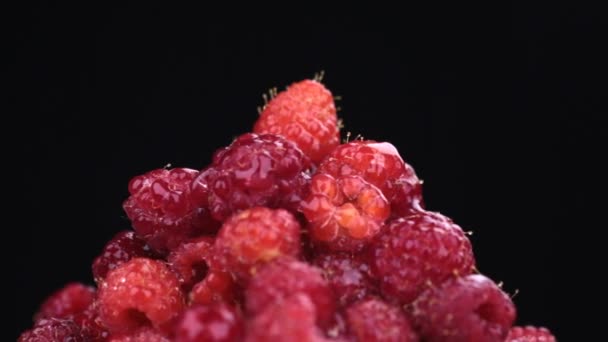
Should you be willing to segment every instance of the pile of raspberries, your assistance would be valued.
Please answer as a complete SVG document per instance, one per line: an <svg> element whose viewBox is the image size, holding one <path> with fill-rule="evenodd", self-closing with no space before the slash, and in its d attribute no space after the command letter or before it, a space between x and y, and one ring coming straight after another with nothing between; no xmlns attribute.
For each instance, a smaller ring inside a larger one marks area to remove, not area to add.
<svg viewBox="0 0 608 342"><path fill-rule="evenodd" d="M164 167L133 178L128 187L130 195L122 204L134 230L118 232L91 264L96 287L72 282L46 299L35 316L33 328L21 334L19 341L109 341L113 342L276 341L422 341L514 342L555 341L555 337L544 327L513 327L517 311L510 297L496 283L476 270L472 247L465 231L448 217L424 209L420 179L390 143L359 139L342 143L334 98L318 78L295 83L279 93L274 89L251 132L242 135L214 154L212 163L202 170Z"/></svg>

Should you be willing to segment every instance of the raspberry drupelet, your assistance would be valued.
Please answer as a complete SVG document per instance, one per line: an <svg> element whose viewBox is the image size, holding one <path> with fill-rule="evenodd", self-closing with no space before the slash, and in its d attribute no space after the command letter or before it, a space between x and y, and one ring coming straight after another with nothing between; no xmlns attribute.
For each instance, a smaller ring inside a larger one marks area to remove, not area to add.
<svg viewBox="0 0 608 342"><path fill-rule="evenodd" d="M300 253L300 225L294 216L289 212L283 209L271 209L263 207L255 207L240 212L226 220L219 232L215 242L215 262L218 267L213 267L218 269L232 272L242 281L246 282L253 273L262 265L280 256L289 256L298 257Z"/></svg>
<svg viewBox="0 0 608 342"><path fill-rule="evenodd" d="M323 277L320 269L306 263L289 258L281 258L264 266L251 280L245 292L247 311L252 314L258 314L271 304L281 302L294 293L305 293L312 301L316 310L318 322L324 326L328 325L332 319L335 311L335 297L328 283Z"/></svg>
<svg viewBox="0 0 608 342"><path fill-rule="evenodd" d="M502 291L493 281L482 275L476 274L463 277L454 278L436 287L430 288L422 294L409 308L413 322L424 341L434 342L449 341L504 341L516 315L515 307L509 296Z"/></svg>
<svg viewBox="0 0 608 342"><path fill-rule="evenodd" d="M199 341L214 342L226 342L241 341L244 334L244 325L243 320L240 314L234 307L221 303L217 303L210 305L199 305L193 306L185 310L177 321L174 330L174 342L195 342Z"/></svg>
<svg viewBox="0 0 608 342"><path fill-rule="evenodd" d="M187 292L197 283L205 278L209 269L209 261L212 255L212 247L215 239L209 237L199 237L185 242L171 252L168 257L168 261L169 267L177 273L180 277L180 281L183 289Z"/></svg>
<svg viewBox="0 0 608 342"><path fill-rule="evenodd" d="M308 187L310 177L307 171L310 166L310 161L294 143L276 135L268 134L261 135L248 133L240 136L229 146L219 150L215 153L212 164L201 172L192 185L192 199L195 204L202 207L209 208L211 214L217 221L223 221L231 215L241 210L257 206L262 206L274 208L285 208L295 212Z"/></svg>
<svg viewBox="0 0 608 342"><path fill-rule="evenodd" d="M359 256L346 253L326 253L322 254L318 254L312 262L322 270L325 277L329 283L335 295L339 305L343 307L356 301L377 293L376 285L371 274L370 267Z"/></svg>
<svg viewBox="0 0 608 342"><path fill-rule="evenodd" d="M379 282L380 290L385 297L407 304L414 300L426 287L439 285L447 279L472 273L475 263L471 244L463 230L450 219L438 213L425 211L404 218L398 219L390 223L383 234L376 239L369 249L369 261L375 276Z"/></svg>
<svg viewBox="0 0 608 342"><path fill-rule="evenodd" d="M95 298L95 288L79 283L70 283L58 290L46 299L41 306L38 312L34 317L35 321L42 319L56 318L63 319L71 319L75 315L83 313L93 302Z"/></svg>
<svg viewBox="0 0 608 342"><path fill-rule="evenodd" d="M421 181L417 177L413 168L403 160L395 147L387 142L378 142L370 140L356 140L339 146L326 157L319 167L319 172L328 174L337 179L349 176L359 176L369 183L377 187L382 193L390 204L392 217L401 217L416 211L423 205Z"/></svg>
<svg viewBox="0 0 608 342"><path fill-rule="evenodd" d="M145 241L136 236L133 231L122 231L117 234L106 244L101 253L93 262L92 267L93 275L96 282L99 283L104 279L109 271L126 262L135 257L142 257L154 259L160 258L156 252L152 251Z"/></svg>
<svg viewBox="0 0 608 342"><path fill-rule="evenodd" d="M300 149L316 164L317 164L340 143L338 120L334 100L331 93L322 83L312 80L305 80L293 84L273 98L264 108L254 126L254 133L269 133L281 135L297 144Z"/></svg>
<svg viewBox="0 0 608 342"><path fill-rule="evenodd" d="M181 244L185 240L206 233L214 232L219 225L212 221L204 207L194 205L191 200L190 192L191 184L199 172L195 170L183 168L176 168L172 169L158 169L133 178L129 184L130 197L123 203L123 207L133 226L138 236L145 240L154 250L165 253Z"/></svg>
<svg viewBox="0 0 608 342"><path fill-rule="evenodd" d="M184 299L178 278L163 262L142 258L134 258L109 272L99 291L99 314L101 322L112 333L131 333L139 328L149 326L165 332L174 319L185 307Z"/></svg>
<svg viewBox="0 0 608 342"><path fill-rule="evenodd" d="M525 326L521 327L517 326L510 329L505 342L556 342L556 339L548 329L543 327Z"/></svg>
<svg viewBox="0 0 608 342"><path fill-rule="evenodd" d="M348 328L351 334L357 341L374 342L417 342L418 338L405 315L402 311L400 307L391 305L375 298L371 298L363 301L358 302L348 307L346 312Z"/></svg>

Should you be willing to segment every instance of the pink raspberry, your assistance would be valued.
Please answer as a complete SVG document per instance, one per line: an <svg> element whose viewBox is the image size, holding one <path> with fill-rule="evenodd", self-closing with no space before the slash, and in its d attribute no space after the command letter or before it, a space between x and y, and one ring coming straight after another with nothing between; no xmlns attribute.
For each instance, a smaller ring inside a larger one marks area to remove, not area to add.
<svg viewBox="0 0 608 342"><path fill-rule="evenodd" d="M133 231L122 231L115 235L105 246L102 252L94 261L92 265L93 275L96 282L100 284L109 271L126 262L135 257L144 257L154 259L159 258L158 254L151 250L149 246L141 239L137 237Z"/></svg>
<svg viewBox="0 0 608 342"><path fill-rule="evenodd" d="M79 342L83 342L87 341L82 334L80 329L77 324L70 320L66 320L53 318L39 320L31 330L26 331L20 335L18 342L55 342L60 341Z"/></svg>
<svg viewBox="0 0 608 342"><path fill-rule="evenodd" d="M106 342L171 342L170 339L160 332L155 330L150 327L143 327L131 333L116 334L110 337Z"/></svg>
<svg viewBox="0 0 608 342"><path fill-rule="evenodd" d="M384 296L398 300L403 304L407 304L414 300L421 292L429 286L436 286L454 276L471 274L475 264L471 244L462 229L446 217L438 213L426 212L421 212L410 216L396 220L387 226L385 232L373 244L370 249L370 261L372 269L380 283L380 290Z"/></svg>
<svg viewBox="0 0 608 342"><path fill-rule="evenodd" d="M521 327L517 326L510 329L505 342L556 342L556 339L549 330L543 327L537 327L529 326Z"/></svg>
<svg viewBox="0 0 608 342"><path fill-rule="evenodd" d="M286 258L282 258L266 265L253 277L248 286L245 293L247 310L253 314L261 313L266 307L283 300L293 294L298 293L303 293L310 297L315 307L318 320L322 325L326 325L332 320L335 309L335 298L329 285L322 275L321 270L304 262Z"/></svg>
<svg viewBox="0 0 608 342"><path fill-rule="evenodd" d="M380 232L381 228L390 215L390 205L380 190L375 186L369 183L359 176L347 176L336 178L324 172L319 172L312 177L310 194L301 204L301 209L306 218L313 243L319 244L332 250L341 251L359 251L366 245Z"/></svg>
<svg viewBox="0 0 608 342"><path fill-rule="evenodd" d="M172 321L185 307L184 298L180 290L180 284L178 279L172 271L162 262L143 258L134 258L109 272L99 291L99 316L102 323L112 333L130 333L143 326L152 326L156 329L166 331L167 327Z"/></svg>
<svg viewBox="0 0 608 342"><path fill-rule="evenodd" d="M70 319L75 315L82 313L91 305L95 298L95 288L79 283L70 283L58 290L50 296L44 301L34 319L36 320L52 318Z"/></svg>
<svg viewBox="0 0 608 342"><path fill-rule="evenodd" d="M293 215L282 209L270 209L263 207L255 207L242 211L226 220L220 230L215 243L216 260L219 265L219 269L230 271L245 280L260 266L280 256L291 256L296 257L300 255L300 225Z"/></svg>
<svg viewBox="0 0 608 342"><path fill-rule="evenodd" d="M378 299L369 299L352 304L347 310L347 321L350 332L355 337L357 341L382 342L417 342L418 339L408 320L402 311L400 307L390 305Z"/></svg>
<svg viewBox="0 0 608 342"><path fill-rule="evenodd" d="M438 286L430 288L411 304L411 313L413 320L422 338L427 342L452 341L504 341L516 315L515 307L511 300L493 281L482 275L476 275L454 278Z"/></svg>
<svg viewBox="0 0 608 342"><path fill-rule="evenodd" d="M174 332L175 337L174 342L195 342L199 341L214 342L229 342L241 340L244 333L244 324L240 315L233 307L222 303L217 303L210 305L199 305L188 308L180 317L176 324Z"/></svg>
<svg viewBox="0 0 608 342"><path fill-rule="evenodd" d="M168 261L169 265L175 272L179 274L183 289L188 292L195 284L204 279L208 272L208 266L211 255L211 250L215 239L208 237L200 237L185 242L171 252L168 257Z"/></svg>
<svg viewBox="0 0 608 342"><path fill-rule="evenodd" d="M358 256L345 253L340 253L336 254L318 254L312 263L322 269L324 276L331 286L340 306L345 306L351 303L362 299L376 293L377 291L369 266Z"/></svg>
<svg viewBox="0 0 608 342"><path fill-rule="evenodd" d="M380 190L391 205L391 213L393 217L400 217L416 211L422 206L422 196L421 183L411 166L403 161L397 150L392 144L385 142L369 141L353 141L339 146L330 153L321 164L318 171L338 179L348 176L359 176L369 183L375 186Z"/></svg>
<svg viewBox="0 0 608 342"><path fill-rule="evenodd" d="M264 311L253 317L249 324L246 337L244 342L283 342L287 341L318 342L325 342L329 341L323 335L319 328L315 324L315 319L316 313L315 306L310 298L306 295L302 293L295 293L284 300L269 305Z"/></svg>
<svg viewBox="0 0 608 342"><path fill-rule="evenodd" d="M260 135L248 133L240 136L229 146L216 152L211 165L200 173L192 185L193 199L197 206L208 208L215 220L222 221L240 210L258 206L274 208L285 208L295 212L308 187L309 177L307 170L311 165L309 160L295 144L277 135L267 134Z"/></svg>
<svg viewBox="0 0 608 342"><path fill-rule="evenodd" d="M192 204L190 192L191 183L198 175L199 171L183 168L169 169L158 169L136 177L131 180L129 184L130 197L124 202L123 207L137 234L142 238L154 249L163 253L176 247L183 241L207 232L214 232L217 228L217 224L210 220L208 214L204 208Z"/></svg>

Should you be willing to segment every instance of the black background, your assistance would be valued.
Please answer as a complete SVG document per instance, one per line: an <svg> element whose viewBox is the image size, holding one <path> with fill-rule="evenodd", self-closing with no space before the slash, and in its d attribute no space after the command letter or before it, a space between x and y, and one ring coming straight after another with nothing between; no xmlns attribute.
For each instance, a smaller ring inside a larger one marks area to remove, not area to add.
<svg viewBox="0 0 608 342"><path fill-rule="evenodd" d="M466 229L471 231L479 269L514 292L520 324L546 325L563 341L582 336L572 317L584 301L575 286L595 282L600 250L588 247L597 232L607 226L595 217L602 207L599 180L605 175L600 163L606 154L606 71L601 26L605 20L593 8L544 6L485 8L462 6L395 9L351 8L336 11L315 7L286 11L281 14L236 8L220 10L169 5L134 5L87 7L41 3L18 12L14 65L8 65L16 78L10 93L18 138L5 144L15 155L9 168L17 173L18 195L11 196L18 222L7 224L7 249L17 248L6 260L17 269L12 278L16 320L11 339L28 326L40 300L65 282L75 280L91 283L90 262L114 233L130 226L121 208L130 177L168 163L200 169L208 163L212 152L251 128L263 92L326 71L325 84L338 96L346 130L371 139L391 141L424 180L427 207L450 216Z"/></svg>

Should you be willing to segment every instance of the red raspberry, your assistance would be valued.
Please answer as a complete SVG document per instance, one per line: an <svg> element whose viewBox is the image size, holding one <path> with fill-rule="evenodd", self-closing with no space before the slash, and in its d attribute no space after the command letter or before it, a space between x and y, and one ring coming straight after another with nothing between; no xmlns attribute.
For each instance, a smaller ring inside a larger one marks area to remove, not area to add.
<svg viewBox="0 0 608 342"><path fill-rule="evenodd" d="M263 207L256 207L244 210L225 221L219 233L215 242L216 258L220 268L234 272L242 279L247 280L257 267L280 256L300 256L300 228L299 224L293 215L284 209L270 209Z"/></svg>
<svg viewBox="0 0 608 342"><path fill-rule="evenodd" d="M70 319L75 315L84 312L93 302L95 298L95 288L79 283L70 283L58 290L50 296L44 301L34 319L36 320L54 318Z"/></svg>
<svg viewBox="0 0 608 342"><path fill-rule="evenodd" d="M380 283L380 290L385 297L399 300L403 305L412 302L427 286L437 285L454 276L471 274L475 263L471 244L462 229L448 218L438 213L426 212L421 212L414 215L396 220L387 226L385 233L375 240L370 249L370 262L372 269Z"/></svg>
<svg viewBox="0 0 608 342"><path fill-rule="evenodd" d="M413 320L422 338L427 342L444 341L504 341L515 318L515 307L511 300L493 281L482 275L475 274L451 279L439 286L427 289L411 306L411 313Z"/></svg>
<svg viewBox="0 0 608 342"><path fill-rule="evenodd" d="M296 293L282 301L277 302L269 306L261 313L255 316L250 322L245 340L245 342L283 342L287 341L318 342L324 342L328 341L315 324L315 306L307 295L300 293Z"/></svg>
<svg viewBox="0 0 608 342"><path fill-rule="evenodd" d="M355 304L347 308L347 321L350 332L358 341L381 342L417 342L418 339L409 322L404 314L399 307L390 305L378 299L369 299Z"/></svg>
<svg viewBox="0 0 608 342"><path fill-rule="evenodd" d="M87 341L92 342L105 342L109 334L105 328L102 325L99 319L97 301L93 301L87 309L80 313L73 316L73 321L80 326L83 336L85 336Z"/></svg>
<svg viewBox="0 0 608 342"><path fill-rule="evenodd" d="M379 233L382 226L390 214L390 206L380 190L358 176L347 176L339 178L335 178L325 173L319 172L312 178L310 194L301 204L301 209L309 223L308 228L310 232L312 241L329 249L339 251L359 251Z"/></svg>
<svg viewBox="0 0 608 342"><path fill-rule="evenodd" d="M254 133L271 133L281 135L294 142L314 163L318 163L340 143L338 121L332 93L319 82L310 80L305 80L288 86L286 91L281 92L265 106L254 126Z"/></svg>
<svg viewBox="0 0 608 342"><path fill-rule="evenodd" d="M216 303L208 306L194 306L186 310L180 317L176 324L175 331L175 342L195 342L199 341L214 342L229 342L241 340L244 332L244 328L242 319L239 313L233 307L220 303Z"/></svg>
<svg viewBox="0 0 608 342"><path fill-rule="evenodd" d="M20 335L18 342L55 342L59 341L78 342L85 342L86 340L77 324L70 320L66 320L53 318L48 319L40 319L31 330L26 331Z"/></svg>
<svg viewBox="0 0 608 342"><path fill-rule="evenodd" d="M335 311L335 299L331 289L327 281L323 278L321 270L304 262L299 261L287 258L282 258L266 265L253 277L248 286L245 293L247 310L253 314L259 314L267 307L275 303L280 302L294 293L303 293L309 296L315 306L318 320L322 325L327 326L332 319Z"/></svg>
<svg viewBox="0 0 608 342"><path fill-rule="evenodd" d="M240 136L229 146L216 152L211 165L200 174L192 184L193 200L197 205L209 208L212 216L219 221L223 221L237 211L257 206L262 206L274 208L285 208L295 212L309 184L309 176L306 171L310 166L310 161L295 144L279 136L268 134L260 135L248 133Z"/></svg>
<svg viewBox="0 0 608 342"><path fill-rule="evenodd" d="M173 272L162 262L143 258L134 258L109 272L99 291L99 315L102 323L112 333L130 333L143 326L152 326L157 329L166 329L171 322L185 307L183 295L180 290L179 281Z"/></svg>
<svg viewBox="0 0 608 342"><path fill-rule="evenodd" d="M241 293L240 289L237 286L229 273L215 270L211 270L203 280L195 285L190 292L189 297L189 302L192 304L210 304L215 302L232 303L239 301Z"/></svg>
<svg viewBox="0 0 608 342"><path fill-rule="evenodd" d="M193 285L204 279L208 272L208 262L211 256L211 249L213 245L214 239L207 237L201 237L185 242L171 252L168 257L169 266L177 273L179 274L183 289L189 291Z"/></svg>
<svg viewBox="0 0 608 342"><path fill-rule="evenodd" d="M556 338L551 333L549 330L543 327L537 327L529 326L521 327L513 327L510 329L505 342L556 342Z"/></svg>
<svg viewBox="0 0 608 342"><path fill-rule="evenodd" d="M324 277L328 280L338 301L341 306L345 306L351 303L362 299L377 292L369 266L357 256L344 253L337 254L319 254L312 262L322 269Z"/></svg>
<svg viewBox="0 0 608 342"><path fill-rule="evenodd" d="M115 235L105 246L102 252L94 261L92 265L93 275L96 282L99 283L104 279L109 271L126 262L135 257L144 257L154 259L159 257L156 253L151 250L142 239L138 238L133 231L122 231Z"/></svg>
<svg viewBox="0 0 608 342"><path fill-rule="evenodd" d="M338 146L320 165L319 172L327 173L337 179L349 176L360 176L367 182L379 188L391 205L391 213L393 217L401 217L416 211L422 206L422 190L421 183L411 166L403 161L396 148L391 144L386 142L364 141L354 141Z"/></svg>
<svg viewBox="0 0 608 342"><path fill-rule="evenodd" d="M117 334L110 337L107 342L168 342L172 341L163 334L149 327L143 327L131 333L123 334Z"/></svg>
<svg viewBox="0 0 608 342"><path fill-rule="evenodd" d="M151 247L160 252L165 252L176 247L186 239L200 235L205 232L213 232L218 226L210 221L206 211L192 204L190 198L190 187L192 182L200 172L184 168L169 169L158 169L136 177L131 180L129 184L130 197L124 202L123 207L129 218L137 234L146 241Z"/></svg>

